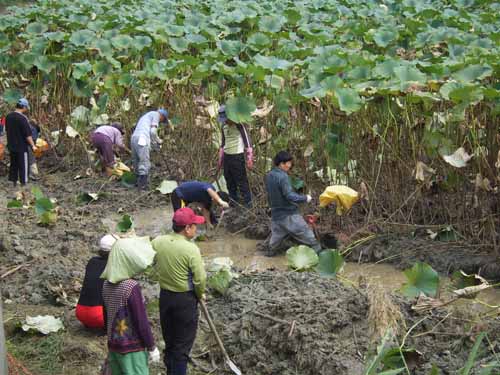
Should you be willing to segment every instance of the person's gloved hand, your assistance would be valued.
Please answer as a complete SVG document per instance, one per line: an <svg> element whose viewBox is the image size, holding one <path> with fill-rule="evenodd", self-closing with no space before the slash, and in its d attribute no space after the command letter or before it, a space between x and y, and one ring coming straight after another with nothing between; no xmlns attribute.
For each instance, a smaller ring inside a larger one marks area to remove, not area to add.
<svg viewBox="0 0 500 375"><path fill-rule="evenodd" d="M219 169L223 166L224 156L224 149L222 146L219 150L218 169L219 167Z"/></svg>
<svg viewBox="0 0 500 375"><path fill-rule="evenodd" d="M156 347L153 349L154 350L149 352L149 362L154 363L159 363L160 361L160 353L158 348Z"/></svg>
<svg viewBox="0 0 500 375"><path fill-rule="evenodd" d="M253 167L253 150L251 147L246 149L246 165L248 169L252 169Z"/></svg>
<svg viewBox="0 0 500 375"><path fill-rule="evenodd" d="M306 195L307 199L307 203L309 203L313 200L312 199L311 195L307 194L309 195Z"/></svg>
<svg viewBox="0 0 500 375"><path fill-rule="evenodd" d="M228 202L224 201L225 200L220 200L219 205L222 207L226 209L230 207Z"/></svg>

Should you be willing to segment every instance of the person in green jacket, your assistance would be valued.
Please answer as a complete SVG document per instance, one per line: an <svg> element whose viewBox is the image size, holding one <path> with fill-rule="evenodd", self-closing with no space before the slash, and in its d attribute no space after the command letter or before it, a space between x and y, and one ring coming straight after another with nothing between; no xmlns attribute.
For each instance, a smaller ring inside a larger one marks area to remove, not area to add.
<svg viewBox="0 0 500 375"><path fill-rule="evenodd" d="M156 267L161 289L160 294L160 322L165 345L164 362L167 369L167 375L185 375L190 352L196 336L198 321L198 300L205 298L206 273L200 251L196 244L190 241L195 237L198 224L203 224L206 220L201 216L197 216L191 208L185 207L177 210L173 217L173 233L155 238L152 242L153 249L157 252Z"/></svg>

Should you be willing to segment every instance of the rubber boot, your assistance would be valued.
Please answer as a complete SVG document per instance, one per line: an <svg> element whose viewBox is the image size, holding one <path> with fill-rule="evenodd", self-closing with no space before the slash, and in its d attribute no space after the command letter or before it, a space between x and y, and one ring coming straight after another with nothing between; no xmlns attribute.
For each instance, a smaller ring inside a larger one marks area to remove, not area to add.
<svg viewBox="0 0 500 375"><path fill-rule="evenodd" d="M148 175L139 175L138 178L137 182L138 186L138 189L141 190L145 191L148 190Z"/></svg>

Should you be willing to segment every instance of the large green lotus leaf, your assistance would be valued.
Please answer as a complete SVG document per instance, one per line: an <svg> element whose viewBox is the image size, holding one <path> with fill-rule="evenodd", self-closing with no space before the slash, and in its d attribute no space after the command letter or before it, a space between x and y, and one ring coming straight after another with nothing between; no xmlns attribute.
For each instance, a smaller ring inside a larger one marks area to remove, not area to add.
<svg viewBox="0 0 500 375"><path fill-rule="evenodd" d="M195 44L203 44L208 42L208 39L202 35L200 34L192 33L185 35L186 40L190 43Z"/></svg>
<svg viewBox="0 0 500 375"><path fill-rule="evenodd" d="M42 55L35 57L35 61L34 64L39 70L44 72L46 73L50 73L56 66L56 64L50 60L47 56L43 55Z"/></svg>
<svg viewBox="0 0 500 375"><path fill-rule="evenodd" d="M35 204L35 210L37 214L37 215L41 215L45 213L54 209L54 205L53 204L49 198L43 197L44 198L40 198L36 199Z"/></svg>
<svg viewBox="0 0 500 375"><path fill-rule="evenodd" d="M225 295L227 290L229 287L233 277L231 271L225 268L222 268L214 274L209 277L207 281L207 285L211 288L215 290L222 295Z"/></svg>
<svg viewBox="0 0 500 375"><path fill-rule="evenodd" d="M264 68L271 70L285 70L289 68L289 67L293 65L292 63L286 60L277 58L272 56L263 56L259 54L258 54L254 57L256 65L258 65Z"/></svg>
<svg viewBox="0 0 500 375"><path fill-rule="evenodd" d="M177 37L179 38L171 38L169 39L170 47L175 51L179 53L182 53L188 50L189 42L186 38L182 37Z"/></svg>
<svg viewBox="0 0 500 375"><path fill-rule="evenodd" d="M278 112L283 114L287 114L289 112L290 104L290 100L286 94L282 94L275 97L275 107Z"/></svg>
<svg viewBox="0 0 500 375"><path fill-rule="evenodd" d="M244 47L243 44L239 41L226 40L222 40L217 42L217 45L224 55L229 56L237 56L242 51Z"/></svg>
<svg viewBox="0 0 500 375"><path fill-rule="evenodd" d="M113 47L110 41L106 39L96 39L93 44L94 48L98 49L100 55L104 57L111 57L113 54Z"/></svg>
<svg viewBox="0 0 500 375"><path fill-rule="evenodd" d="M73 66L73 72L72 74L74 78L79 79L80 79L85 76L92 70L92 66L88 60L78 63L74 63Z"/></svg>
<svg viewBox="0 0 500 375"><path fill-rule="evenodd" d="M19 55L19 60L27 70L34 66L37 55L33 53L29 52L25 52Z"/></svg>
<svg viewBox="0 0 500 375"><path fill-rule="evenodd" d="M47 25L37 22L32 22L34 23L30 23L26 28L26 32L30 34L41 34L45 33L48 29Z"/></svg>
<svg viewBox="0 0 500 375"><path fill-rule="evenodd" d="M293 270L298 271L305 271L310 269L314 267L318 264L319 260L318 256L315 251L311 248L307 246L303 245L299 245L291 248L287 250L286 254L288 266Z"/></svg>
<svg viewBox="0 0 500 375"><path fill-rule="evenodd" d="M334 91L339 103L340 109L348 114L358 111L363 105L363 101L355 90L348 88L340 88Z"/></svg>
<svg viewBox="0 0 500 375"><path fill-rule="evenodd" d="M399 79L400 83L400 91L404 91L413 84L425 84L427 80L427 76L421 72L415 67L407 65L403 65L405 66L395 67L394 72L395 76Z"/></svg>
<svg viewBox="0 0 500 375"><path fill-rule="evenodd" d="M350 80L360 80L365 81L371 78L371 71L370 67L366 66L358 66L348 72L347 75L347 79Z"/></svg>
<svg viewBox="0 0 500 375"><path fill-rule="evenodd" d="M460 103L475 104L483 100L483 93L481 88L476 86L465 86L463 87L455 88L449 92L449 98L456 103Z"/></svg>
<svg viewBox="0 0 500 375"><path fill-rule="evenodd" d="M440 89L439 91L442 97L447 100L451 100L450 96L449 95L453 90L464 87L465 86L461 83L455 82L448 82L444 84L443 84Z"/></svg>
<svg viewBox="0 0 500 375"><path fill-rule="evenodd" d="M342 271L345 262L343 257L338 250L329 250L331 249L322 251L319 255L319 262L316 268L317 272L321 275L327 277L335 277L338 273Z"/></svg>
<svg viewBox="0 0 500 375"><path fill-rule="evenodd" d="M169 25L167 24L164 29L166 34L170 36L182 36L184 33L184 27L180 26L173 25Z"/></svg>
<svg viewBox="0 0 500 375"><path fill-rule="evenodd" d="M118 83L122 86L127 87L134 86L138 81L136 77L133 74L129 73L122 73L120 76L119 80L118 78Z"/></svg>
<svg viewBox="0 0 500 375"><path fill-rule="evenodd" d="M122 216L121 220L117 223L117 228L116 226L117 231L124 233L127 232L133 228L133 221L131 216L127 214L126 214Z"/></svg>
<svg viewBox="0 0 500 375"><path fill-rule="evenodd" d="M134 187L137 181L137 177L134 173L126 171L122 174L122 175L120 179L122 185L126 187Z"/></svg>
<svg viewBox="0 0 500 375"><path fill-rule="evenodd" d="M400 62L397 61L392 59L388 59L381 63L378 63L372 71L375 77L383 77L388 78L393 76L394 74L394 69L400 66Z"/></svg>
<svg viewBox="0 0 500 375"><path fill-rule="evenodd" d="M258 50L270 45L271 44L271 40L267 35L263 33L258 32L253 34L247 39L247 43L251 46L254 47Z"/></svg>
<svg viewBox="0 0 500 375"><path fill-rule="evenodd" d="M64 40L65 39L67 35L65 32L60 31L57 31L53 32L49 32L44 34L44 35L47 39L51 41L60 42Z"/></svg>
<svg viewBox="0 0 500 375"><path fill-rule="evenodd" d="M453 74L453 78L460 82L466 82L464 83L471 82L477 80L481 80L490 76L493 72L492 68L487 65L471 65Z"/></svg>
<svg viewBox="0 0 500 375"><path fill-rule="evenodd" d="M425 263L418 262L410 269L403 271L408 281L403 286L401 290L403 294L411 298L418 297L422 293L429 297L436 297L439 285L439 277L436 271L429 265Z"/></svg>
<svg viewBox="0 0 500 375"><path fill-rule="evenodd" d="M386 47L398 38L398 34L396 30L387 28L379 28L373 35L373 39L378 46L384 48Z"/></svg>
<svg viewBox="0 0 500 375"><path fill-rule="evenodd" d="M274 74L272 75L266 75L264 78L264 82L270 87L276 90L282 90L284 87L285 83L285 79L278 75Z"/></svg>
<svg viewBox="0 0 500 375"><path fill-rule="evenodd" d="M283 26L286 22L286 18L282 16L261 16L259 22L259 29L262 31L272 33L276 33L280 31Z"/></svg>
<svg viewBox="0 0 500 375"><path fill-rule="evenodd" d="M139 51L141 51L146 48L150 46L152 44L152 40L149 36L142 35L134 37L134 48Z"/></svg>
<svg viewBox="0 0 500 375"><path fill-rule="evenodd" d="M104 76L111 73L113 69L111 65L108 62L104 61L96 61L92 66L93 73L97 76Z"/></svg>
<svg viewBox="0 0 500 375"><path fill-rule="evenodd" d="M13 88L8 88L10 89L6 89L3 93L3 100L7 103L12 105L16 103L23 95L23 94L19 89Z"/></svg>
<svg viewBox="0 0 500 375"><path fill-rule="evenodd" d="M81 106L76 107L71 113L70 117L72 126L77 129L81 129L85 127L88 123L90 114L90 110L84 106L80 105Z"/></svg>
<svg viewBox="0 0 500 375"><path fill-rule="evenodd" d="M319 84L303 89L299 91L300 95L306 98L315 98L313 97L321 98L325 97L327 93L327 89Z"/></svg>
<svg viewBox="0 0 500 375"><path fill-rule="evenodd" d="M117 36L116 36L111 39L111 42L114 47L120 50L123 50L131 48L134 44L134 39L128 35L122 34Z"/></svg>
<svg viewBox="0 0 500 375"><path fill-rule="evenodd" d="M84 30L79 30L72 33L69 39L70 42L76 46L85 46L95 39L95 32L92 31L87 29L82 29Z"/></svg>
<svg viewBox="0 0 500 375"><path fill-rule="evenodd" d="M76 97L83 98L88 98L92 96L93 94L93 90L95 86L95 81L94 83L85 81L86 80L78 80L74 79L76 80L71 80L71 89L73 93Z"/></svg>
<svg viewBox="0 0 500 375"><path fill-rule="evenodd" d="M256 111L256 106L254 100L250 98L246 97L231 97L226 103L226 112L229 119L236 123L247 123L252 121L252 112Z"/></svg>

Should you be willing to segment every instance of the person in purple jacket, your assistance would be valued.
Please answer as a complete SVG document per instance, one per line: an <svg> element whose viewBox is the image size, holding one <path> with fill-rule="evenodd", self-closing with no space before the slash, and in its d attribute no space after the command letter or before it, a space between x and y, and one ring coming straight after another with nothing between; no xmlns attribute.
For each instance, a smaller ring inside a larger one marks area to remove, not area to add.
<svg viewBox="0 0 500 375"><path fill-rule="evenodd" d="M145 246L136 241L143 241L139 238L118 239L113 246L105 269L101 276L105 281L103 287L103 296L105 316L105 323L108 340L108 364L112 375L149 375L148 359L153 362L159 362L160 358L159 350L155 346L154 340L139 283L131 277L141 272L148 266L152 264L155 253L148 241L148 247L137 251L137 246Z"/></svg>
<svg viewBox="0 0 500 375"><path fill-rule="evenodd" d="M103 125L98 127L91 135L91 141L93 145L98 151L103 168L108 176L112 175L113 167L115 163L114 146L116 146L120 149L130 152L123 143L123 137L124 131L122 125L116 122L109 125Z"/></svg>

